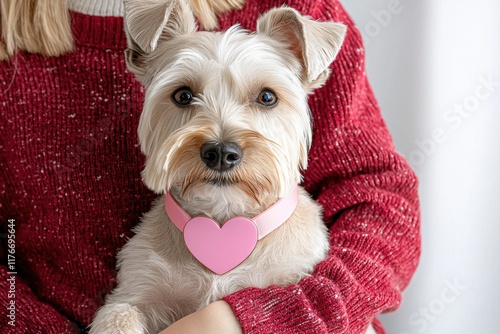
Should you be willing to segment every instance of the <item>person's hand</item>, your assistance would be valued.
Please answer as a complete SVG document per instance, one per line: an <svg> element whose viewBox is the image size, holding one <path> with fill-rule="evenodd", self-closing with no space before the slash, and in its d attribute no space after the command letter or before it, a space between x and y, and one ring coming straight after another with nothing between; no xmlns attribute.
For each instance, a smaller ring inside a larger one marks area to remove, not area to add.
<svg viewBox="0 0 500 334"><path fill-rule="evenodd" d="M231 309L231 307L224 301L217 301L196 312L185 317L179 320L158 334L213 334L241 334L242 330L238 321Z"/></svg>

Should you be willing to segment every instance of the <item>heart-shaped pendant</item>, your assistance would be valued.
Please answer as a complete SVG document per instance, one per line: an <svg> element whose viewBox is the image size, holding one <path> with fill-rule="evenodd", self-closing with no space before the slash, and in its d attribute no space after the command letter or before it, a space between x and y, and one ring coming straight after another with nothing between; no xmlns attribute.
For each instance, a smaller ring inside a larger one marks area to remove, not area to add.
<svg viewBox="0 0 500 334"><path fill-rule="evenodd" d="M254 222L248 218L242 217L236 217L229 220L220 227L218 223L207 217L198 216L190 219L184 227L184 239L187 246L194 257L200 262L215 273L221 275L231 270L240 264L251 254L255 247L258 240L258 231Z"/></svg>

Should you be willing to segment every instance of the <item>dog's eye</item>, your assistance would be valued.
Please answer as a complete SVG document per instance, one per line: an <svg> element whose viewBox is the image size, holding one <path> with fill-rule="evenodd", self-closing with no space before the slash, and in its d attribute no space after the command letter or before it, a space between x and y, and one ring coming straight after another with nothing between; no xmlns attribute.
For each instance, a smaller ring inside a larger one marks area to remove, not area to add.
<svg viewBox="0 0 500 334"><path fill-rule="evenodd" d="M177 106L181 107L185 107L189 105L192 102L193 98L193 94L190 88L188 87L182 87L178 89L172 94L172 99Z"/></svg>
<svg viewBox="0 0 500 334"><path fill-rule="evenodd" d="M276 106L278 99L275 93L270 90L266 89L263 89L259 94L256 102L261 105L265 107L271 108Z"/></svg>

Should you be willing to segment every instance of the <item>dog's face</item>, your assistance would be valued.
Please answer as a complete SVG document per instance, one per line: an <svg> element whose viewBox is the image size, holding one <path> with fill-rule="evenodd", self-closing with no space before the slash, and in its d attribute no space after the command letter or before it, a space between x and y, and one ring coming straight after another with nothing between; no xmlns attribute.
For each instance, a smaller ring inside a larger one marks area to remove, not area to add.
<svg viewBox="0 0 500 334"><path fill-rule="evenodd" d="M146 87L146 97L138 131L141 147L147 159L143 177L149 188L158 193L173 190L185 198L226 196L249 197L259 202L263 196L282 196L300 181L300 169L307 167L307 155L312 136L310 115L307 104L307 94L323 84L329 73L328 67L338 53L345 31L345 26L333 22L321 23L302 17L294 10L285 8L271 10L259 20L257 33L251 34L236 26L223 33L197 31L194 17L183 1L171 1L167 4L146 5L141 1L128 0L126 4L126 27L129 43L127 61L129 68Z"/></svg>

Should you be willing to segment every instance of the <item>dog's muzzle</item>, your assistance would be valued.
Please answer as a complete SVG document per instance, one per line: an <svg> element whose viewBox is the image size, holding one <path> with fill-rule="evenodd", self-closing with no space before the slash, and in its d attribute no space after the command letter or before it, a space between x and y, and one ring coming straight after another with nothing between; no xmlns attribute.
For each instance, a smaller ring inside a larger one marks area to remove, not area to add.
<svg viewBox="0 0 500 334"><path fill-rule="evenodd" d="M227 143L217 142L207 142L201 147L200 152L201 158L207 167L211 169L219 172L224 171L231 169L242 161L242 152L240 147L235 143L231 142Z"/></svg>

